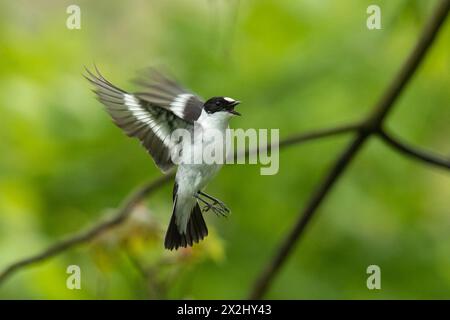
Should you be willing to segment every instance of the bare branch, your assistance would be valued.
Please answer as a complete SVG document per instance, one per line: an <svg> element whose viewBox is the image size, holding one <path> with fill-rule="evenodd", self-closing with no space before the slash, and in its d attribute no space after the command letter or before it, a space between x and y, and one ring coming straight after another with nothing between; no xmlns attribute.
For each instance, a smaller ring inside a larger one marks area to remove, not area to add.
<svg viewBox="0 0 450 320"><path fill-rule="evenodd" d="M154 181L144 185L133 192L125 199L122 205L118 208L115 216L108 220L101 222L87 230L76 234L58 242L41 252L14 263L5 268L0 274L0 283L20 269L55 256L66 250L89 241L106 231L109 230L125 221L132 211L133 208L146 197L158 189L173 178L174 174L173 173L161 177Z"/></svg>
<svg viewBox="0 0 450 320"><path fill-rule="evenodd" d="M356 123L352 124L344 125L339 127L327 129L313 131L309 133L304 134L300 134L294 135L281 141L279 145L281 149L281 147L287 147L298 144L298 143L325 137L337 135L344 133L355 132L360 129L361 125Z"/></svg>
<svg viewBox="0 0 450 320"><path fill-rule="evenodd" d="M299 219L293 228L277 250L274 257L270 261L257 280L251 293L249 299L259 299L264 295L273 279L290 253L300 237L319 206L323 200L364 142L366 140L365 136L358 135L349 145L337 160L330 172L319 186L310 199L305 208L301 213Z"/></svg>
<svg viewBox="0 0 450 320"><path fill-rule="evenodd" d="M174 173L170 173L144 185L129 195L111 219L100 222L89 229L73 235L54 244L45 250L32 256L16 262L5 268L0 274L0 284L14 273L23 268L53 257L75 246L88 242L108 230L109 230L125 221L132 212L134 207L138 204L145 198L174 178ZM279 148L287 147L295 144L299 144L304 142L349 132L356 130L359 127L356 125L346 125L334 128L318 130L306 133L294 135L280 141ZM238 156L240 157L258 152L258 150L252 150Z"/></svg>
<svg viewBox="0 0 450 320"><path fill-rule="evenodd" d="M331 169L309 200L304 210L301 211L297 222L276 251L273 257L257 279L249 296L250 299L259 299L264 296L273 280L283 264L286 260L300 237L321 203L325 198L345 169L360 150L366 140L378 131L388 113L392 108L396 100L416 70L435 38L448 13L450 5L450 0L442 0L436 9L429 22L424 29L415 47L395 78L375 106L374 106L372 115L365 121L363 126L359 133L338 158Z"/></svg>
<svg viewBox="0 0 450 320"><path fill-rule="evenodd" d="M319 139L351 132L355 132L360 129L362 125L356 123L348 124L330 128L320 129L315 130L305 133L301 133L292 135L286 138L279 141L278 146L281 149L296 145L310 141ZM254 154L259 154L259 147L248 150L246 150L243 152L236 155L238 159L244 158ZM266 148L270 149L274 148L274 145L270 145Z"/></svg>
<svg viewBox="0 0 450 320"><path fill-rule="evenodd" d="M368 119L369 125L381 125L382 122L392 108L396 100L417 69L434 40L446 18L450 7L450 0L441 0L424 28L419 39L411 53L396 76L391 83L373 110L373 115Z"/></svg>
<svg viewBox="0 0 450 320"><path fill-rule="evenodd" d="M418 161L420 161L436 166L446 169L450 169L450 159L445 159L439 156L433 154L427 153L421 150L419 150L400 141L396 138L389 134L384 130L380 130L377 135L382 138L388 145L406 155Z"/></svg>

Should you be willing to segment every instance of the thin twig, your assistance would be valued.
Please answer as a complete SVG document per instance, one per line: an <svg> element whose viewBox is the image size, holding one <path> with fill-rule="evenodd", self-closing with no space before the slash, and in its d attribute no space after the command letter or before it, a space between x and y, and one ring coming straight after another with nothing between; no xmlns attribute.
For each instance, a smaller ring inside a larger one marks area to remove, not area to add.
<svg viewBox="0 0 450 320"><path fill-rule="evenodd" d="M0 274L0 284L7 278L19 270L30 265L40 262L55 256L75 246L88 242L106 231L120 224L126 220L137 204L152 193L173 179L175 173L172 173L161 177L154 181L149 182L129 195L111 219L101 222L87 230L75 234L65 239L55 243L45 250L39 253L18 261L6 267ZM334 128L318 130L301 134L294 135L280 141L279 148L287 147L294 144L298 144L316 139L327 137L356 130L357 125L345 125ZM251 150L250 153L251 155L259 150ZM245 153L240 155L244 157Z"/></svg>
<svg viewBox="0 0 450 320"><path fill-rule="evenodd" d="M422 161L435 166L441 167L446 169L450 169L450 159L445 159L437 155L431 154L421 150L419 150L400 141L396 138L389 134L384 130L380 130L377 135L382 138L388 145L406 155L418 161Z"/></svg>
<svg viewBox="0 0 450 320"><path fill-rule="evenodd" d="M392 108L396 100L400 95L405 86L417 69L436 36L448 13L450 5L450 0L443 0L439 4L429 22L424 29L420 38L415 47L395 78L388 87L383 95L373 108L373 113L368 117L359 133L348 146L343 153L339 156L329 172L309 200L304 210L301 211L297 222L276 251L273 257L259 276L256 281L249 296L250 299L261 299L266 293L270 285L300 238L317 209L344 171L347 166L361 149L367 139L378 131L387 115Z"/></svg>

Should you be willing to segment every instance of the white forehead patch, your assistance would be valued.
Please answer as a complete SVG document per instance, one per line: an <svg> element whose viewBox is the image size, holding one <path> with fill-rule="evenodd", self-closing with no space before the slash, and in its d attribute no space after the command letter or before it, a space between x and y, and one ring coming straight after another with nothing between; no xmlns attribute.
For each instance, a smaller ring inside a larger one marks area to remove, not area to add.
<svg viewBox="0 0 450 320"><path fill-rule="evenodd" d="M224 101L225 99L227 102L231 102L230 103L235 101L235 100L229 97L224 97Z"/></svg>

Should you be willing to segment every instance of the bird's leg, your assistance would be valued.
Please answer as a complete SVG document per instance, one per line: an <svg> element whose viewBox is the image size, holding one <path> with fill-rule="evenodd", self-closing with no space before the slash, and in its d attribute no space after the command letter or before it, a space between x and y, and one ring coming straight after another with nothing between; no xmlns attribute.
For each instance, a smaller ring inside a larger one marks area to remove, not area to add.
<svg viewBox="0 0 450 320"><path fill-rule="evenodd" d="M198 191L197 196L197 198L201 200L202 202L207 204L207 206L205 212L209 210L210 209L217 215L227 216L227 215L230 211L226 205L221 201L207 194L200 191ZM201 198L200 195L212 201L213 202L205 201L207 200Z"/></svg>

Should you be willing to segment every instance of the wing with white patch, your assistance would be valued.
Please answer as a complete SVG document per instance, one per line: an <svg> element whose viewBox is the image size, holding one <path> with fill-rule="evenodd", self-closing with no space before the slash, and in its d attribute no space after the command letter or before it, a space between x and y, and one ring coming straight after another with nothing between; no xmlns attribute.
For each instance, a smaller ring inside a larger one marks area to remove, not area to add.
<svg viewBox="0 0 450 320"><path fill-rule="evenodd" d="M166 109L170 111L180 118L190 122L194 122L199 118L202 111L204 102L196 95L181 87L178 83L153 69L148 69L139 76L134 82L143 87L144 91L135 93L137 97L153 105Z"/></svg>
<svg viewBox="0 0 450 320"><path fill-rule="evenodd" d="M172 152L180 152L181 145L174 142L171 138L171 133L177 129L185 129L192 130L193 124L178 117L173 113L167 109L159 107L144 100L117 87L104 78L97 69L97 76L86 69L88 73L86 77L91 83L95 85L95 92L98 98L106 107L107 112L109 113L116 125L123 129L128 136L138 138L151 155L158 167L164 172L168 171L174 164L171 159Z"/></svg>

